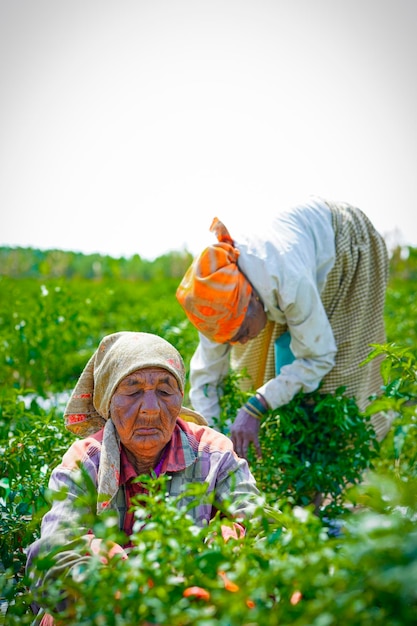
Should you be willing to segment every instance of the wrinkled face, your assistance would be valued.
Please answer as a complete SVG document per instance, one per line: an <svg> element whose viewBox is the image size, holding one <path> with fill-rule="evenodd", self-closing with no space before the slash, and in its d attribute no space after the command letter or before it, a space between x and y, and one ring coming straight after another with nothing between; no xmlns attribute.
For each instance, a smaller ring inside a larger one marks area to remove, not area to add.
<svg viewBox="0 0 417 626"><path fill-rule="evenodd" d="M138 370L124 378L119 384L112 398L110 408L111 418L118 433L122 444L137 457L158 454L170 439L182 404L183 396L175 377L165 369L157 367L150 367L145 369Z"/></svg>
<svg viewBox="0 0 417 626"><path fill-rule="evenodd" d="M267 317L262 303L256 293L252 292L247 311L243 322L237 333L232 338L229 343L234 344L238 343L243 344L247 343L250 340L258 336L265 326L267 321Z"/></svg>

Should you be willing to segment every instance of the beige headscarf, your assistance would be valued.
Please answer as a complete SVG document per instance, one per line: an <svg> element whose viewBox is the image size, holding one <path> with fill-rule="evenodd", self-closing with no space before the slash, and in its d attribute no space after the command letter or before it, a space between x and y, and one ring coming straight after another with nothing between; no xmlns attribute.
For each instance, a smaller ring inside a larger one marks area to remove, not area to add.
<svg viewBox="0 0 417 626"><path fill-rule="evenodd" d="M105 336L88 362L79 379L68 402L64 414L66 428L75 434L86 437L104 428L98 479L98 496L97 511L100 512L111 506L119 487L120 467L120 441L110 416L110 401L117 387L123 379L134 371L148 367L160 367L169 371L177 379L181 392L184 393L185 371L183 359L175 347L159 336L148 333L123 331ZM207 421L199 414L183 406L178 417L207 426Z"/></svg>

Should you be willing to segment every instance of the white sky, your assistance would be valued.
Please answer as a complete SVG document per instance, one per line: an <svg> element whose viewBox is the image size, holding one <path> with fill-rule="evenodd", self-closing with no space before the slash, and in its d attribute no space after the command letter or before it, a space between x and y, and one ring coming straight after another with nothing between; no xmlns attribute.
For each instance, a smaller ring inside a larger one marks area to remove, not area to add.
<svg viewBox="0 0 417 626"><path fill-rule="evenodd" d="M278 211L312 194L348 201L363 209L389 241L417 246L417 36L417 1L407 0L0 0L0 244L51 248L125 256L137 253L150 260L168 251L187 249L194 253L214 239L208 230L215 214L228 225Z"/></svg>

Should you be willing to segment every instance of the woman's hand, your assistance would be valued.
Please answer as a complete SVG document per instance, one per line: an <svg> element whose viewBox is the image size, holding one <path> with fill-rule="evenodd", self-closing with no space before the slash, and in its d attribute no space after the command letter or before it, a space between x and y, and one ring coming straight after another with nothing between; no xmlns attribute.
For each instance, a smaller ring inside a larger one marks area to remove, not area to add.
<svg viewBox="0 0 417 626"><path fill-rule="evenodd" d="M251 442L254 445L255 451L258 458L262 457L258 436L261 423L259 419L252 416L242 407L239 411L234 422L231 427L231 437L236 453L240 456L247 459L248 449Z"/></svg>
<svg viewBox="0 0 417 626"><path fill-rule="evenodd" d="M85 538L89 547L89 552L94 555L98 556L103 564L108 564L108 561L116 555L120 555L121 559L124 560L128 558L128 556L124 549L118 544L112 541L104 542L102 539L98 538L91 534L87 534Z"/></svg>

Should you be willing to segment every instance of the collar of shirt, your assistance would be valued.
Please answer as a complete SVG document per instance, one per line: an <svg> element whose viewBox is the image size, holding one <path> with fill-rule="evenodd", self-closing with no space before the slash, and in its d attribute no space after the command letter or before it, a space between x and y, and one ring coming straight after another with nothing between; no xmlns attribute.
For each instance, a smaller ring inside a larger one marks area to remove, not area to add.
<svg viewBox="0 0 417 626"><path fill-rule="evenodd" d="M197 455L198 443L192 433L187 427L187 423L180 419L177 420L171 439L168 443L161 459L154 469L157 476L168 472L178 472L195 462ZM136 471L130 462L122 445L120 457L120 476L119 485L124 485L130 480L137 477Z"/></svg>

